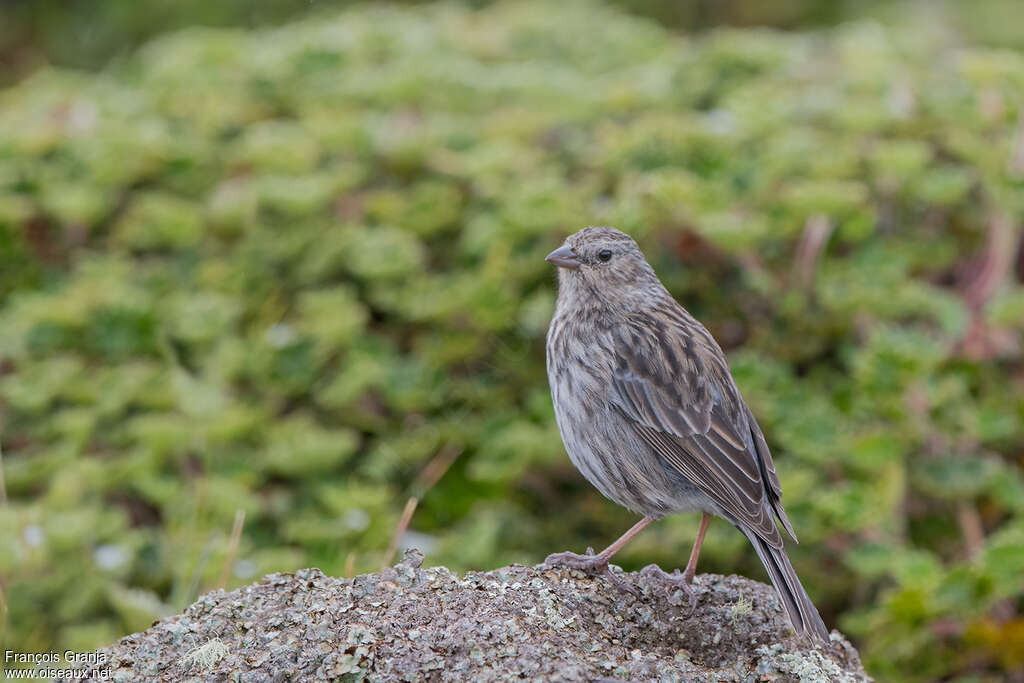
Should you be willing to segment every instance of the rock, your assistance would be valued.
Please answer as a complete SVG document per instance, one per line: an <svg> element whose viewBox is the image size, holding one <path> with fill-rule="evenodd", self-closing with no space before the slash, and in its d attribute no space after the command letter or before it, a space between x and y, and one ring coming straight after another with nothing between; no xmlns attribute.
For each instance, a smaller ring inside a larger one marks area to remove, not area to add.
<svg viewBox="0 0 1024 683"><path fill-rule="evenodd" d="M651 681L868 681L856 651L837 630L827 645L794 637L772 587L739 576L699 575L694 582L698 602L691 614L690 600L637 573L620 574L639 591L637 597L614 587L606 578L588 576L573 570L512 566L488 572L469 572L462 578L443 567L419 568L423 557L416 552L394 567L349 579L328 577L316 569L266 576L260 583L229 592L208 592L182 614L156 622L151 628L101 650L114 680L215 681L262 682L292 680L442 681L536 679L556 681L624 680Z"/></svg>

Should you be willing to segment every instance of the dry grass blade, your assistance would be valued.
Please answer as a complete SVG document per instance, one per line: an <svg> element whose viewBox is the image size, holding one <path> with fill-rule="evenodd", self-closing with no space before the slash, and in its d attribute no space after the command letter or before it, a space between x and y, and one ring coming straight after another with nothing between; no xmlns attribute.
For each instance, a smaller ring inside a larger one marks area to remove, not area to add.
<svg viewBox="0 0 1024 683"><path fill-rule="evenodd" d="M966 281L960 289L970 316L970 322L967 330L958 345L958 350L967 357L976 360L990 360L1002 354L1019 352L1018 344L1004 331L992 328L986 321L983 313L988 302L1004 284L1011 274L1020 244L1020 236L1013 220L1006 213L996 212L990 217L986 247L980 257L969 266Z"/></svg>
<svg viewBox="0 0 1024 683"><path fill-rule="evenodd" d="M386 552L383 560L382 567L388 567L397 549L399 541L407 529L413 515L418 504L418 498L412 496L407 502L397 526L393 534L392 539Z"/></svg>
<svg viewBox="0 0 1024 683"><path fill-rule="evenodd" d="M984 546L985 537L984 528L980 514L973 504L966 502L961 502L957 511L957 518L964 541L965 554L968 559L973 559Z"/></svg>
<svg viewBox="0 0 1024 683"><path fill-rule="evenodd" d="M4 471L2 444L0 442L0 505L6 506L8 501L7 496Z"/></svg>
<svg viewBox="0 0 1024 683"><path fill-rule="evenodd" d="M809 217L798 245L795 261L795 274L797 283L802 287L809 288L813 285L816 270L825 246L833 230L833 223L827 216L820 214Z"/></svg>
<svg viewBox="0 0 1024 683"><path fill-rule="evenodd" d="M217 587L224 590L231 569L234 564L245 519L245 511L241 509L236 510L228 548L228 552Z"/></svg>
<svg viewBox="0 0 1024 683"><path fill-rule="evenodd" d="M415 481L413 488L414 495L422 499L426 493L434 486L447 471L462 452L462 447L454 444L445 444L423 469Z"/></svg>
<svg viewBox="0 0 1024 683"><path fill-rule="evenodd" d="M354 552L350 552L346 558L342 576L346 578L350 578L354 576L355 570L355 557L356 557Z"/></svg>
<svg viewBox="0 0 1024 683"><path fill-rule="evenodd" d="M413 485L414 494L407 502L384 557L382 566L386 567L390 565L402 536L406 531L420 499L435 485L448 470L462 451L462 446L453 444L445 444L422 470Z"/></svg>

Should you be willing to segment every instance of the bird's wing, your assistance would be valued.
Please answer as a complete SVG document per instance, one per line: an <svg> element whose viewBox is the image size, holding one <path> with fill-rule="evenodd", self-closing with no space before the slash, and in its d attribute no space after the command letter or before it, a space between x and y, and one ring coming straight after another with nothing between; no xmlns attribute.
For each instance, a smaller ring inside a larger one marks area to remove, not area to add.
<svg viewBox="0 0 1024 683"><path fill-rule="evenodd" d="M765 441L731 378L725 357L708 332L680 307L669 312L637 314L617 331L616 348L619 360L612 379L612 400L641 436L668 463L711 498L734 522L748 527L773 546L782 547L782 539L772 517L776 511L788 529L792 529L778 501L781 491Z"/></svg>

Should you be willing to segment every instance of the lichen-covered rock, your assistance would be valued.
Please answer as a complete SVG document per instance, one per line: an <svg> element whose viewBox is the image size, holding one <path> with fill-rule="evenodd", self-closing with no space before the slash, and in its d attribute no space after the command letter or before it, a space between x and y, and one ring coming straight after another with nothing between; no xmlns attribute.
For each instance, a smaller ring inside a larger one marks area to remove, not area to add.
<svg viewBox="0 0 1024 683"><path fill-rule="evenodd" d="M419 568L423 556L407 552L405 560L394 568L349 579L329 577L316 569L266 576L261 583L230 592L208 592L182 614L159 621L147 631L129 636L103 651L115 680L211 681L352 680L510 680L519 678L553 680L760 681L869 681L852 646L836 631L827 645L794 637L772 587L737 576L701 575L695 580L696 608L678 591L673 594L638 573L622 574L639 591L637 596L621 591L604 578L593 578L571 570L516 566L458 576L444 567Z"/></svg>

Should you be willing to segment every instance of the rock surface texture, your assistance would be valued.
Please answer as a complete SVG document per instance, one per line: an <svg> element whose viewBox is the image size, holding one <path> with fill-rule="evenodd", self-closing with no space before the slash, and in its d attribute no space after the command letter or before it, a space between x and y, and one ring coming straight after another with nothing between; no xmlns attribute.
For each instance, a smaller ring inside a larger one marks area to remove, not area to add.
<svg viewBox="0 0 1024 683"><path fill-rule="evenodd" d="M827 646L794 638L772 587L737 576L701 575L694 580L698 603L691 612L689 598L635 572L620 575L638 591L636 597L615 587L607 578L586 576L576 571L517 566L459 576L443 567L420 568L423 556L408 550L402 563L381 572L348 579L328 577L316 569L266 576L261 583L230 592L216 591L203 596L180 615L161 620L146 631L126 637L104 651L114 680L209 681L484 681L520 679L558 681L624 680L651 681L864 681L869 680L853 647L835 630Z"/></svg>

